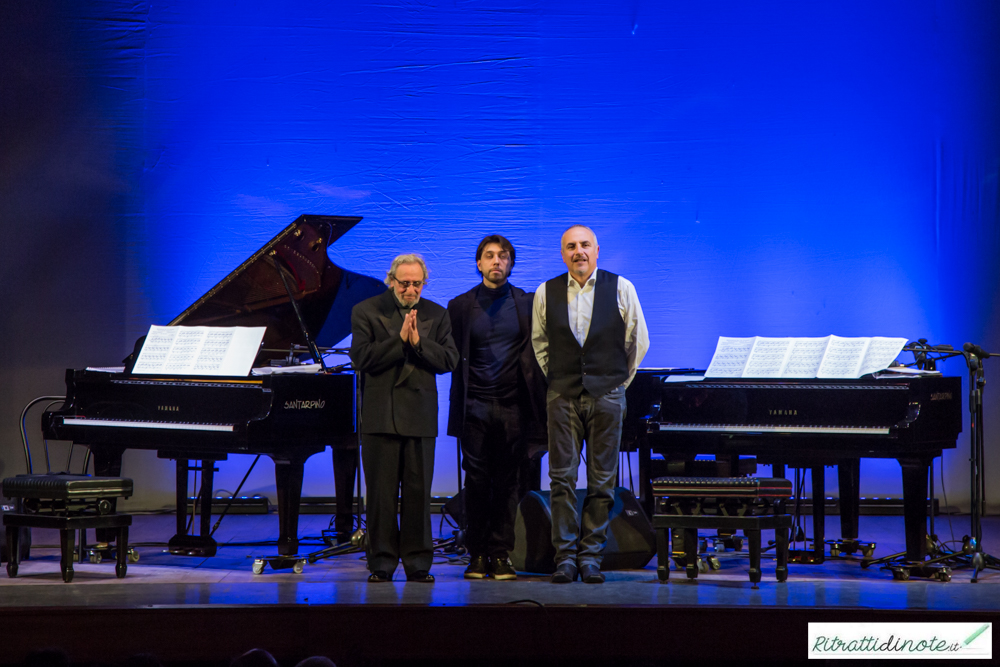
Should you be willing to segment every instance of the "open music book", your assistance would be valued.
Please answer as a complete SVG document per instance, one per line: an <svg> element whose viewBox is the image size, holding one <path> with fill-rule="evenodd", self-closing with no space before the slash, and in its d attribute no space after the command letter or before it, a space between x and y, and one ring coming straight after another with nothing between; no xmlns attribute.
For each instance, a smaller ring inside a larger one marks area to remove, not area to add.
<svg viewBox="0 0 1000 667"><path fill-rule="evenodd" d="M212 376L248 376L260 348L266 327L157 326L152 324L143 344L142 349L132 370L133 374L193 375Z"/></svg>
<svg viewBox="0 0 1000 667"><path fill-rule="evenodd" d="M831 335L823 338L800 337L780 338L757 337L741 338L719 337L715 354L706 372L705 377L788 378L855 378L887 368L898 355L908 341L904 338L864 337L845 338Z"/></svg>

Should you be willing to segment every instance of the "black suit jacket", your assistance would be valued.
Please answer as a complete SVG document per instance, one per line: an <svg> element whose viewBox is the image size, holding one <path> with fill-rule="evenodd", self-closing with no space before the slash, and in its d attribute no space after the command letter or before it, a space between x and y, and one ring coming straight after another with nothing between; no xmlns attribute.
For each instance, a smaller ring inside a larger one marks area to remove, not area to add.
<svg viewBox="0 0 1000 667"><path fill-rule="evenodd" d="M420 343L417 349L404 344L400 336L402 322L392 290L356 304L352 310L352 341L350 357L356 369L364 374L361 433L376 434L393 434L412 437L437 437L438 394L435 375L452 371L458 362L458 352L452 337L450 321L446 309L431 301L422 298L416 306Z"/></svg>
<svg viewBox="0 0 1000 667"><path fill-rule="evenodd" d="M511 285L511 292L517 314L522 341L519 357L522 382L521 394L525 399L523 403L523 415L527 421L525 435L534 442L546 440L545 429L546 415L545 400L546 384L530 343L532 310L534 293L529 293ZM463 433L469 369L470 327L473 315L480 307L477 298L481 283L469 291L454 298L448 304L448 312L451 318L453 335L460 352L459 364L452 374L448 428L448 435L461 438Z"/></svg>

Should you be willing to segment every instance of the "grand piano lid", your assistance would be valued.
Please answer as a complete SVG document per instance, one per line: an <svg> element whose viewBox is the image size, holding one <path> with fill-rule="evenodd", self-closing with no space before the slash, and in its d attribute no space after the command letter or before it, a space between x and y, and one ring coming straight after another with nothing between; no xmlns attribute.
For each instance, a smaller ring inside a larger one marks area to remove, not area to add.
<svg viewBox="0 0 1000 667"><path fill-rule="evenodd" d="M386 289L384 284L373 278L345 270L328 260L328 248L363 218L352 216L304 215L300 216L168 324L191 326L267 326L263 346L267 348L287 348L293 344L306 345L305 339L277 266L284 265L289 284L310 335L321 346L335 345L350 332L350 312L353 305ZM263 353L262 358L274 358L282 355Z"/></svg>

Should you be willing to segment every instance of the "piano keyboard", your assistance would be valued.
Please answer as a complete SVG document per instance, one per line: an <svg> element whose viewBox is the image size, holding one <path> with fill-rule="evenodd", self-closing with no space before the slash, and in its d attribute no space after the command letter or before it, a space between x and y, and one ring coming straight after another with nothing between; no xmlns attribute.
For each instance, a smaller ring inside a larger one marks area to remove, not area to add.
<svg viewBox="0 0 1000 667"><path fill-rule="evenodd" d="M662 423L658 425L658 431L700 432L723 433L744 433L748 434L759 433L794 434L837 434L860 435L889 435L890 427L834 426L805 426L761 425L701 424L684 424Z"/></svg>
<svg viewBox="0 0 1000 667"><path fill-rule="evenodd" d="M74 417L62 419L63 424L88 427L96 426L103 427L126 428L157 429L185 431L209 431L234 432L234 424L190 423L174 422L131 421L123 420L94 419Z"/></svg>

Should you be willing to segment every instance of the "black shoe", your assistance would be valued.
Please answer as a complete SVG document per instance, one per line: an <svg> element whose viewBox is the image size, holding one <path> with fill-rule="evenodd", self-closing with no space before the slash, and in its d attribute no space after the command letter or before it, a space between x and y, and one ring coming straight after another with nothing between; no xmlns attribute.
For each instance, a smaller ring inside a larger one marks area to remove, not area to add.
<svg viewBox="0 0 1000 667"><path fill-rule="evenodd" d="M551 577L551 583L561 584L566 583L570 583L576 580L577 574L577 568L575 564L569 561L564 561L557 566L556 570Z"/></svg>
<svg viewBox="0 0 1000 667"><path fill-rule="evenodd" d="M489 561L487 557L483 555L477 555L472 558L464 573L465 579L485 579L489 574Z"/></svg>
<svg viewBox="0 0 1000 667"><path fill-rule="evenodd" d="M605 582L605 576L597 565L593 564L585 564L580 566L580 577L584 583L593 584L600 584Z"/></svg>
<svg viewBox="0 0 1000 667"><path fill-rule="evenodd" d="M407 582L429 583L433 583L435 580L434 576L427 571L418 571L407 575Z"/></svg>
<svg viewBox="0 0 1000 667"><path fill-rule="evenodd" d="M369 583L388 582L392 581L392 576L384 571L375 571L371 573L367 580Z"/></svg>
<svg viewBox="0 0 1000 667"><path fill-rule="evenodd" d="M516 572L511 563L509 558L505 556L501 558L496 557L490 558L490 573L496 581L504 581L517 580Z"/></svg>

